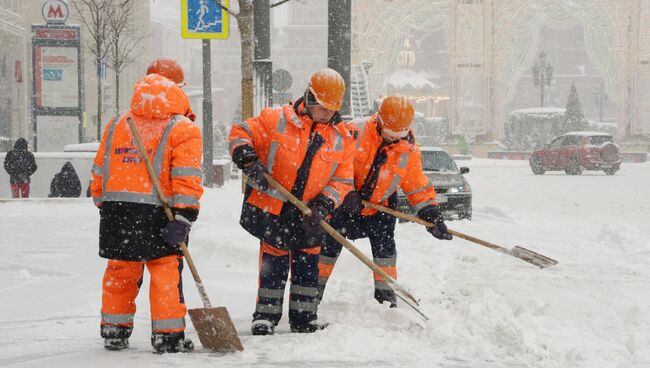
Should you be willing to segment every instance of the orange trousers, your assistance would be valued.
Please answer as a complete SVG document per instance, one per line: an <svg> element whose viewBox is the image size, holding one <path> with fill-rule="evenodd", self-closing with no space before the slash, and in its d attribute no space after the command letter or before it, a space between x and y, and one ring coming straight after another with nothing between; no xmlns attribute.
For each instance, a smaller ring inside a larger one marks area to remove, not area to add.
<svg viewBox="0 0 650 368"><path fill-rule="evenodd" d="M103 279L102 292L102 318L101 325L128 327L132 327L136 308L135 301L142 283L144 269L145 265L150 273L150 297L152 328L152 332L184 332L186 308L182 290L182 278L183 260L181 256L172 255L149 261L143 262L109 260Z"/></svg>

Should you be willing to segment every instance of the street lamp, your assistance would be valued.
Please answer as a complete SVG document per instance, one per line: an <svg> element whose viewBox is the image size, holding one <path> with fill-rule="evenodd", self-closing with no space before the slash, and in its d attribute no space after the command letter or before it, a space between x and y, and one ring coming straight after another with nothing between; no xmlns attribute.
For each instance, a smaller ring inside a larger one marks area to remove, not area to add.
<svg viewBox="0 0 650 368"><path fill-rule="evenodd" d="M534 85L536 86L540 86L540 91L541 107L544 107L544 91L545 87L550 86L551 81L553 76L553 67L546 60L546 53L542 51L539 55L538 59L533 67Z"/></svg>

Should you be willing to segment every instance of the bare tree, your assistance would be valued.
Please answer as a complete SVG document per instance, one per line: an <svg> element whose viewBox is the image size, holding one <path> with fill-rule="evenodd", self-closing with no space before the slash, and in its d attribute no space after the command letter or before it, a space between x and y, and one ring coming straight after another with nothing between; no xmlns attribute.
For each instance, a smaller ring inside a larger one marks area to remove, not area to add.
<svg viewBox="0 0 650 368"><path fill-rule="evenodd" d="M220 0L214 0L216 4L220 6L237 20L238 28L240 33L241 45L241 72L242 78L241 85L242 95L241 99L242 107L241 111L243 120L247 119L253 116L254 92L253 86L254 70L253 62L254 58L254 25L253 0L238 0L239 8L238 14L234 12L222 4ZM290 0L282 0L270 5L271 8L282 5Z"/></svg>
<svg viewBox="0 0 650 368"><path fill-rule="evenodd" d="M102 70L102 64L108 53L111 46L111 33L110 20L113 16L114 7L112 5L113 0L73 0L72 5L88 32L87 42L87 46L95 58L96 62L97 88L97 140L101 140L102 116L102 87L101 82Z"/></svg>
<svg viewBox="0 0 650 368"><path fill-rule="evenodd" d="M120 75L124 69L134 62L133 52L145 36L135 19L136 4L136 0L113 0L114 11L112 16L109 20L109 25L112 37L109 54L109 67L115 72L115 107L116 113L120 111Z"/></svg>

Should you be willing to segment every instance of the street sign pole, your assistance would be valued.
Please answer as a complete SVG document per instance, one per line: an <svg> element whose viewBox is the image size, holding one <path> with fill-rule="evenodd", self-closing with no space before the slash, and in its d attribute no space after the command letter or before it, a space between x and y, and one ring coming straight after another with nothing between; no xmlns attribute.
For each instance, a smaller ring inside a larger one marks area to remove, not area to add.
<svg viewBox="0 0 650 368"><path fill-rule="evenodd" d="M212 114L211 77L211 45L209 39L202 39L203 63L203 156L204 160L203 164L204 182L204 186L208 187L212 187L214 183L214 168L212 163L213 155L213 137Z"/></svg>
<svg viewBox="0 0 650 368"><path fill-rule="evenodd" d="M254 35L255 39L254 48L254 61L253 63L255 75L255 97L254 114L259 114L263 108L272 106L272 70L270 39L270 0L257 0L253 3L254 13Z"/></svg>
<svg viewBox="0 0 650 368"><path fill-rule="evenodd" d="M184 39L202 39L203 77L203 151L203 186L212 187L214 183L213 150L213 123L211 75L211 48L210 39L227 39L229 35L229 28L228 13L221 8L221 3L228 8L228 0L223 0L218 3L213 0L209 1L201 0L181 0L181 34Z"/></svg>

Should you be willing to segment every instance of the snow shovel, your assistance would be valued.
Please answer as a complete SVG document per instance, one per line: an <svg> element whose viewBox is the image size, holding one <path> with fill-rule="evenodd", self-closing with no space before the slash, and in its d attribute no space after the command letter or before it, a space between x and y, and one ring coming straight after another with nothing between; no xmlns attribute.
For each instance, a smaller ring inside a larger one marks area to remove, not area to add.
<svg viewBox="0 0 650 368"><path fill-rule="evenodd" d="M326 232L336 240L373 271L381 276L395 292L396 296L402 300L424 318L425 321L430 319L420 310L418 301L401 285L360 251L344 237L328 224L325 220L321 220L320 225ZM300 210L306 216L310 216L312 212L310 208L301 201L268 174L264 174L270 186L281 194Z"/></svg>
<svg viewBox="0 0 650 368"><path fill-rule="evenodd" d="M201 343L203 347L218 352L229 352L242 351L243 347L233 323L227 310L225 307L212 307L210 300L187 247L184 241L180 243L183 254L188 264L202 300L204 304L204 308L189 309L188 313L197 332ZM174 217L162 190L159 181L151 164L149 157L144 153L146 151L135 126L131 118L127 116L127 122L136 142L139 151L145 163L149 175L155 188L159 198L163 205L168 221L174 221Z"/></svg>
<svg viewBox="0 0 650 368"><path fill-rule="evenodd" d="M494 250L523 260L539 267L543 269L544 268L558 264L558 261L522 247L516 246L514 248L510 249L488 242L478 238L449 229L448 232L452 235L489 248ZM435 225L415 216L391 209L387 207L376 204L363 200L362 202L366 207L373 208L380 211L408 221L418 223L427 227L431 227Z"/></svg>

